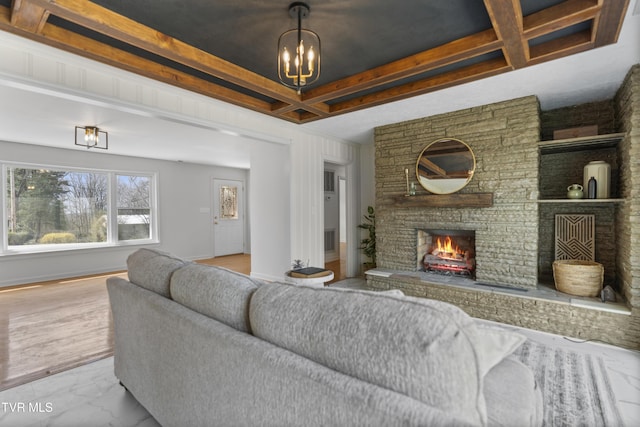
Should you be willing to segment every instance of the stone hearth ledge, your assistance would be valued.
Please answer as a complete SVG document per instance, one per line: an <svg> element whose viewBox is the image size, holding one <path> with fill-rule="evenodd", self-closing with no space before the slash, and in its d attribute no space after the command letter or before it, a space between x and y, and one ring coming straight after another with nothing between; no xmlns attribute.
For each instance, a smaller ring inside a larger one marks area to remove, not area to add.
<svg viewBox="0 0 640 427"><path fill-rule="evenodd" d="M538 284L536 289L511 288L506 286L485 284L463 276L449 275L442 275L435 273L416 271L405 271L379 268L365 271L365 276L379 277L404 281L408 279L413 282L417 280L426 285L439 286L450 286L480 292L501 294L521 298L545 301L552 301L556 303L600 311L626 315L631 315L631 310L621 301L603 303L599 298L595 298L574 296L560 292L548 285ZM619 301L621 296L617 295Z"/></svg>

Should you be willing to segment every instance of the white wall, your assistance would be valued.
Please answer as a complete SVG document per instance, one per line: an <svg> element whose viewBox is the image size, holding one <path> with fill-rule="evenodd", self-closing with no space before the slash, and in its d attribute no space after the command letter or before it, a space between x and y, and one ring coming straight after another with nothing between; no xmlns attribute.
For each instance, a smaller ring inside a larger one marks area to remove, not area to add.
<svg viewBox="0 0 640 427"><path fill-rule="evenodd" d="M359 207L358 224L363 223L363 216L367 214L367 206L375 206L375 146L372 140L372 143L360 146L360 176L361 180L359 188ZM361 250L359 250L358 264L358 268L362 268L362 263L366 262L368 258L363 255ZM368 235L366 230L358 229L357 236L359 242Z"/></svg>
<svg viewBox="0 0 640 427"><path fill-rule="evenodd" d="M251 193L249 198L252 208L250 214L250 227L252 231L251 245L252 249L251 266L251 275L266 280L282 281L285 272L290 269L291 254L289 244L290 238L290 202L291 198L290 189L289 146L277 144L264 144L254 143L251 147L251 175L250 179Z"/></svg>
<svg viewBox="0 0 640 427"><path fill-rule="evenodd" d="M69 150L0 141L0 161L24 162L65 167L81 167L139 172L154 172L158 174L158 205L159 209L158 228L160 243L152 246L188 259L198 259L213 257L213 237L211 211L211 186L212 176L247 181L249 172L245 170L111 155L102 152L82 150ZM125 246L33 254L15 254L0 256L0 286L12 285L45 280L126 269L125 261L127 256L139 246Z"/></svg>
<svg viewBox="0 0 640 427"><path fill-rule="evenodd" d="M360 174L361 178L360 193L360 200L363 214L366 213L367 206L375 206L375 147L373 141L369 144L363 145L360 146Z"/></svg>
<svg viewBox="0 0 640 427"><path fill-rule="evenodd" d="M345 166L347 181L347 208L349 225L347 231L348 251L347 275L352 276L357 274L357 246L355 228L359 210L359 147L316 136L301 135L291 143L291 191L292 197L291 220L291 255L293 259L309 260L311 266L324 266L324 188L323 183L325 161Z"/></svg>
<svg viewBox="0 0 640 427"><path fill-rule="evenodd" d="M63 98L91 99L120 110L131 108L186 123L235 131L256 141L251 143L251 170L248 187L251 228L252 274L260 277L280 279L294 258L307 259L314 265L324 265L323 167L325 161L345 166L348 184L347 207L350 226L348 271L355 275L354 265L350 265L358 253L356 229L360 208L359 145L306 132L303 127L241 108L61 51L0 31L0 83L23 88L34 87L36 92L54 92ZM176 182L187 185L206 177L207 188L197 186L189 193L163 188L160 195L161 209L166 209L161 220L163 236L162 248L192 258L210 254L211 242L203 243L199 232L211 225L203 220L200 210L209 194L208 182L215 173L203 166L134 160L110 159L104 168L158 169L163 184L163 176L176 177ZM105 249L99 252L43 255L44 264L40 267L33 256L0 257L0 282L38 280L123 268L127 250ZM99 166L95 152L71 155L74 165ZM32 153L53 153L44 149L25 148L20 149L19 161L37 161L30 157ZM176 231L176 223L183 220L185 213L194 226L182 232ZM55 152L53 159L66 160L66 155ZM39 130L43 131L43 126L34 117ZM3 134L0 126L0 139L7 139ZM17 135L11 141L23 141ZM3 147L0 158L6 156ZM46 154L38 157L49 160Z"/></svg>

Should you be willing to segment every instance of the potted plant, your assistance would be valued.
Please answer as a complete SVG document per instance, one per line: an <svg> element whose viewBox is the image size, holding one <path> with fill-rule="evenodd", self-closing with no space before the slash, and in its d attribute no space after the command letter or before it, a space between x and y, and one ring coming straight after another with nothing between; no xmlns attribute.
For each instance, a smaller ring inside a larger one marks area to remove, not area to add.
<svg viewBox="0 0 640 427"><path fill-rule="evenodd" d="M376 268L376 236L375 213L373 206L368 206L366 215L364 215L365 222L357 226L360 228L368 231L368 237L361 240L360 248L365 256L369 258L370 262L364 262L365 271L371 268Z"/></svg>

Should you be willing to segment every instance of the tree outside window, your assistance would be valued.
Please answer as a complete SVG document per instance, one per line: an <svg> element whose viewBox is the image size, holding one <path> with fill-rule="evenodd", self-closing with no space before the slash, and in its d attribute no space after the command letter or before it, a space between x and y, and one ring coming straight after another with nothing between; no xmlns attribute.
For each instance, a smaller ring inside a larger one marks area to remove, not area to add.
<svg viewBox="0 0 640 427"><path fill-rule="evenodd" d="M146 176L117 175L117 206L118 240L127 240L148 239L151 237L150 232L151 194L150 189L150 177Z"/></svg>
<svg viewBox="0 0 640 427"><path fill-rule="evenodd" d="M29 245L73 244L89 244L114 242L116 237L110 238L110 208L109 183L110 177L115 177L114 184L117 217L117 241L150 239L152 230L151 187L153 177L149 175L129 175L98 171L67 171L8 166L7 171L6 192L7 222L7 246L12 249Z"/></svg>

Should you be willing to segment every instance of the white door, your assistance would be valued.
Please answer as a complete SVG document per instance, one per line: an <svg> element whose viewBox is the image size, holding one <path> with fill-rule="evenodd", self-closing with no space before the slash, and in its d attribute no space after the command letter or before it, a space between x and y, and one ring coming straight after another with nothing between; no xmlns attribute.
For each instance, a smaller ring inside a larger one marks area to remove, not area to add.
<svg viewBox="0 0 640 427"><path fill-rule="evenodd" d="M220 256L234 254L243 253L244 249L244 205L243 207L244 194L243 182L230 180L213 179L213 194L214 248L214 256Z"/></svg>

